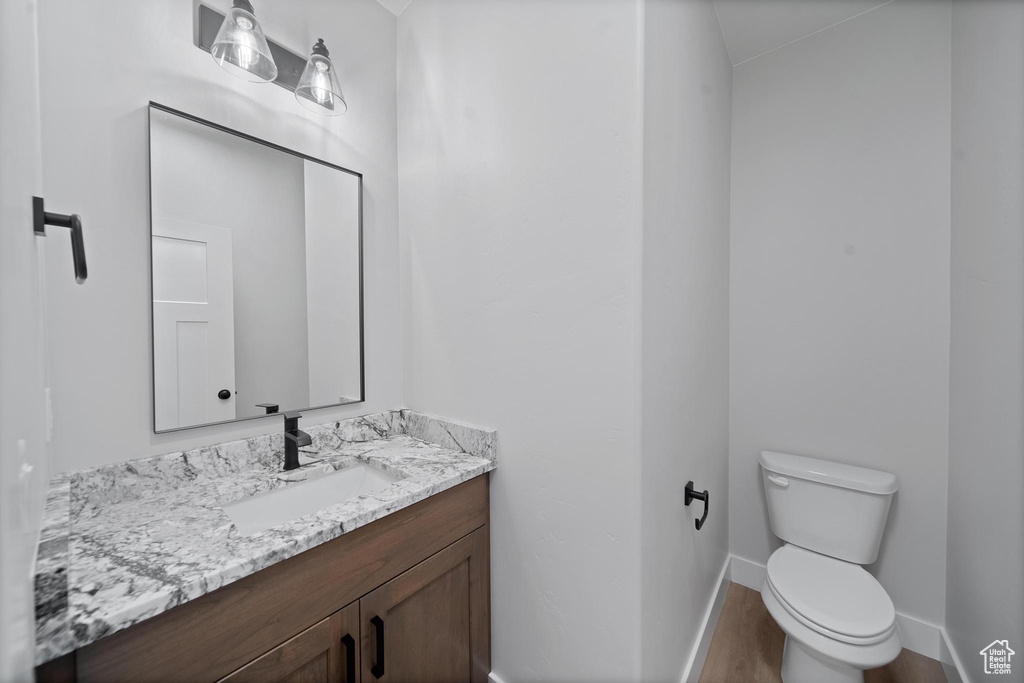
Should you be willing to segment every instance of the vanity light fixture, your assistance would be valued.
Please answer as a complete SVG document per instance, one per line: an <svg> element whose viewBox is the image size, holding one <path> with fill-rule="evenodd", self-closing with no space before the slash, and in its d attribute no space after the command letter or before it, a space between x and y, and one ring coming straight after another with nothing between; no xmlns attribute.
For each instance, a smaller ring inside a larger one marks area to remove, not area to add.
<svg viewBox="0 0 1024 683"><path fill-rule="evenodd" d="M295 90L295 96L298 102L306 108L321 114L333 116L345 113L347 106L334 67L329 57L329 52L321 37L314 46Z"/></svg>
<svg viewBox="0 0 1024 683"><path fill-rule="evenodd" d="M278 68L261 27L255 17L253 6L248 0L234 0L231 8L224 19L210 49L211 54L216 62L227 71L240 78L253 82L274 82L278 75Z"/></svg>
<svg viewBox="0 0 1024 683"><path fill-rule="evenodd" d="M217 63L226 70L243 79L255 82L272 82L295 93L296 100L305 107L320 114L334 116L347 112L347 105L327 48L321 37L313 47L308 59L265 37L249 0L234 0L227 16L200 1L198 5L195 46L211 53Z"/></svg>

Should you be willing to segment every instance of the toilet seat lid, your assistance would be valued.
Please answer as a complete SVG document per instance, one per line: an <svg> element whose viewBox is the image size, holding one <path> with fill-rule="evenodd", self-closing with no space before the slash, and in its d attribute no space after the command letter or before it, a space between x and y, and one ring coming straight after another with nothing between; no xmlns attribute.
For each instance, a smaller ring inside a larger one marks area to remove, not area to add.
<svg viewBox="0 0 1024 683"><path fill-rule="evenodd" d="M867 638L881 634L892 628L895 621L895 610L891 599L875 578L860 566L787 544L772 554L767 565L767 576L776 593L797 613L820 627L839 634L860 638Z"/></svg>

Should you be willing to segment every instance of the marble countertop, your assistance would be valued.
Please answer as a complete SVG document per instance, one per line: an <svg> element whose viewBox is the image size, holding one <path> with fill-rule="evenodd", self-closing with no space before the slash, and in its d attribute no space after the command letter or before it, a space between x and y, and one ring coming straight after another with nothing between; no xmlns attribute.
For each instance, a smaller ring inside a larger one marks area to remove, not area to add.
<svg viewBox="0 0 1024 683"><path fill-rule="evenodd" d="M59 475L51 481L40 539L35 581L37 634L36 663L43 663L279 562L496 468L496 432L401 409L303 429L312 436L312 446L301 449L302 467L281 478L283 438L280 433ZM362 462L400 478L378 492L353 498L318 512L248 536L241 534L222 509L224 504Z"/></svg>

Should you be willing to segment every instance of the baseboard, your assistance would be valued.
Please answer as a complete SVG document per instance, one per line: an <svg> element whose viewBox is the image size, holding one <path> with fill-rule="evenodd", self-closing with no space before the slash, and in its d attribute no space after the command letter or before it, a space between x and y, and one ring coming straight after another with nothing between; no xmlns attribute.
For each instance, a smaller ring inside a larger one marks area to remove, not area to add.
<svg viewBox="0 0 1024 683"><path fill-rule="evenodd" d="M970 683L970 679L957 652L953 646L947 632L942 628L942 639L940 643L940 655L939 659L947 679L947 683Z"/></svg>
<svg viewBox="0 0 1024 683"><path fill-rule="evenodd" d="M942 627L903 613L897 612L896 619L900 633L903 647L936 660L941 660L941 649L943 641Z"/></svg>
<svg viewBox="0 0 1024 683"><path fill-rule="evenodd" d="M732 554L730 561L730 578L732 582L760 592L766 572L766 566Z"/></svg>
<svg viewBox="0 0 1024 683"><path fill-rule="evenodd" d="M492 671L488 676L488 683L503 683L505 682Z"/></svg>
<svg viewBox="0 0 1024 683"><path fill-rule="evenodd" d="M700 635L696 646L691 653L682 677L683 683L697 683L703 668L726 596L730 581L730 557L726 557L718 577L716 593L712 597L704 613Z"/></svg>
<svg viewBox="0 0 1024 683"><path fill-rule="evenodd" d="M896 619L903 643L903 647L941 662L942 647L944 643L944 635L941 627L913 616L897 612ZM734 582L760 592L766 572L765 565L733 555L730 564L730 578Z"/></svg>

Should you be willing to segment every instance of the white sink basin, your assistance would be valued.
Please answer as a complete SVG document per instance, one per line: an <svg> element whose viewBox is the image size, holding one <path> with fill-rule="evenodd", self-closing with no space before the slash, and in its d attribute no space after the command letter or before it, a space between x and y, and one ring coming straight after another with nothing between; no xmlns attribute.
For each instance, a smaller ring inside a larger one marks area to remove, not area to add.
<svg viewBox="0 0 1024 683"><path fill-rule="evenodd" d="M400 479L363 463L359 463L335 472L306 481L294 483L278 489L246 498L224 505L223 509L243 535L250 535L318 511L357 496L379 491Z"/></svg>

